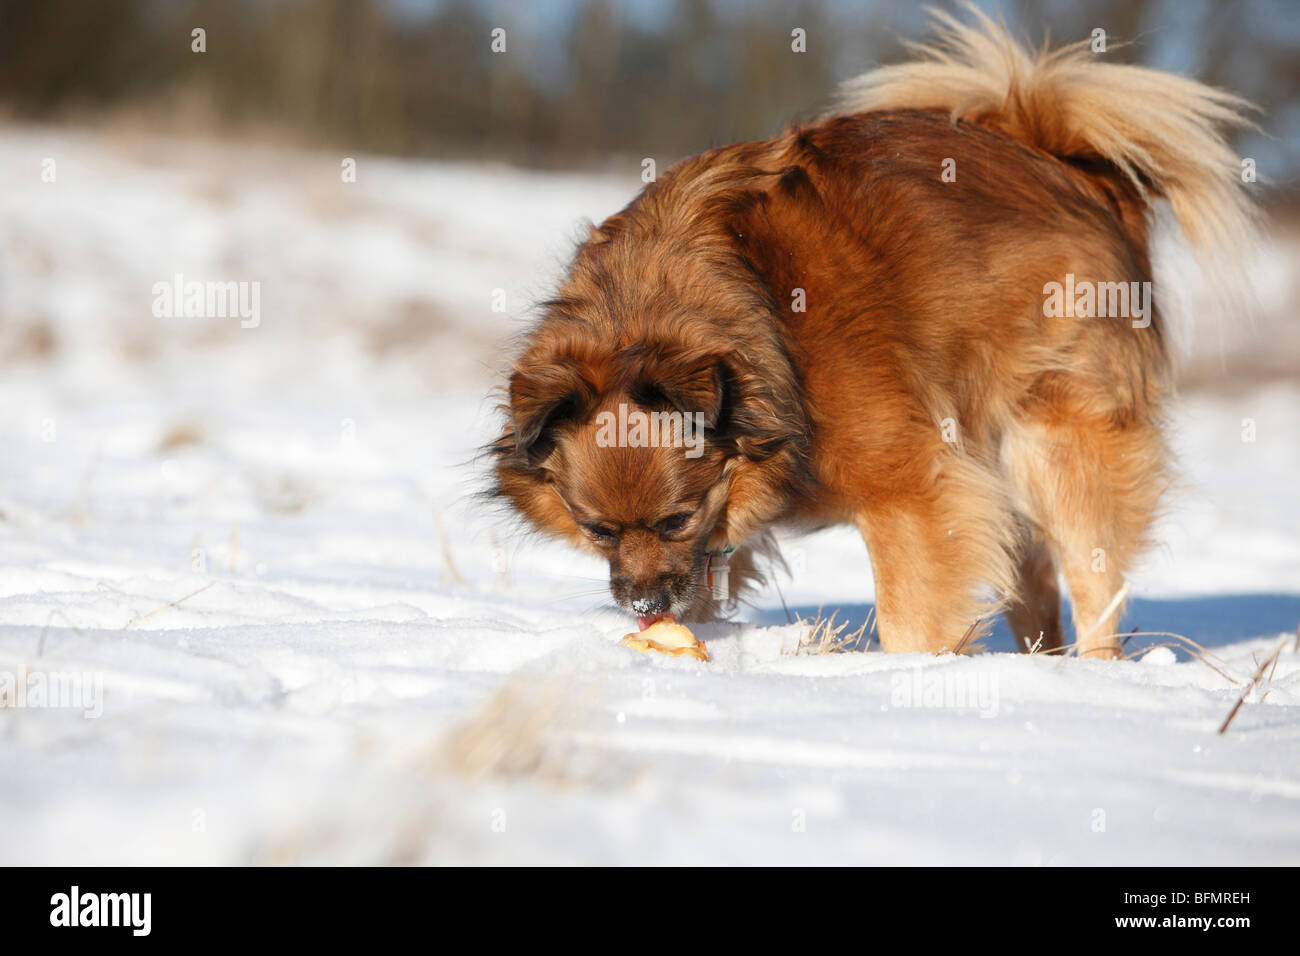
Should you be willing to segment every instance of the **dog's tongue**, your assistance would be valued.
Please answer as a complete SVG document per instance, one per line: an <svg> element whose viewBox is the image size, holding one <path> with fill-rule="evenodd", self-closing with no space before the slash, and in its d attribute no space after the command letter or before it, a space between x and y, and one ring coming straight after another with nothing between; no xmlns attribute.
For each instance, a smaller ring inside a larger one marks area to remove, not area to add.
<svg viewBox="0 0 1300 956"><path fill-rule="evenodd" d="M671 623L675 620L671 613L663 613L654 615L640 616L637 619L639 631L643 631L661 620L666 620Z"/></svg>

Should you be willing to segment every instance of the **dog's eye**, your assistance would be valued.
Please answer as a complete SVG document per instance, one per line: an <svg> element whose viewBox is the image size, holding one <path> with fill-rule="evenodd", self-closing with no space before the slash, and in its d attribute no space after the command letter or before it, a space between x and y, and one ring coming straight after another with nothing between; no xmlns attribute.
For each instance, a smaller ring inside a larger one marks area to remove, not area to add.
<svg viewBox="0 0 1300 956"><path fill-rule="evenodd" d="M671 516L661 521L656 525L656 529L660 535L672 535L680 532L691 518L691 513L680 513Z"/></svg>
<svg viewBox="0 0 1300 956"><path fill-rule="evenodd" d="M583 530L587 532L589 536L598 542L608 544L617 542L618 536L614 530L600 525L583 525Z"/></svg>

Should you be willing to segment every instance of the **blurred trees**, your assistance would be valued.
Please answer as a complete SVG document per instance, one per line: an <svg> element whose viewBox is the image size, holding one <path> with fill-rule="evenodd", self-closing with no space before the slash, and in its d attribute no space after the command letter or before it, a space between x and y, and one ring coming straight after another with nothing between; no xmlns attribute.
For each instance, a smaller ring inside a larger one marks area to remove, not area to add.
<svg viewBox="0 0 1300 956"><path fill-rule="evenodd" d="M771 135L793 117L811 117L825 105L836 80L901 54L900 37L918 37L925 20L915 5L822 0L563 0L538 4L462 0L0 0L0 109L20 118L46 119L129 110L163 126L186 125L217 134L242 127L272 129L288 139L353 151L497 159L535 165L575 164L615 153L669 160L724 142ZM1053 42L1078 39L1101 25L1114 40L1136 40L1115 57L1188 71L1248 95L1279 114L1282 129L1272 146L1288 169L1299 165L1300 115L1296 102L1300 35L1292 0L1187 4L1164 0L1102 0L1080 3L985 0L985 5L1036 40L1050 24ZM207 53L191 53L191 29L206 29ZM791 31L798 26L807 35L807 53L791 52ZM506 53L491 51L491 30L506 29Z"/></svg>

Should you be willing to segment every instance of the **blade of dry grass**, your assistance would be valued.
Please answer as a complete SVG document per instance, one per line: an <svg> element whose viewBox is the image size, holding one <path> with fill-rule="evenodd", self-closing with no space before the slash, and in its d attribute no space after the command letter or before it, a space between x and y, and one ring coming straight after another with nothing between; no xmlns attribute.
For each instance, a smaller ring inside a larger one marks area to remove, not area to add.
<svg viewBox="0 0 1300 956"><path fill-rule="evenodd" d="M955 647L951 652L955 655L960 655L966 650L968 645L981 625L985 623L987 618L981 617L971 623ZM970 647L971 651L983 650L983 644L975 644Z"/></svg>
<svg viewBox="0 0 1300 956"><path fill-rule="evenodd" d="M1262 662L1225 719L1217 733L1220 735L1224 734L1249 695L1258 683L1266 670L1270 665L1275 663L1286 641L1285 637L1277 643L1270 655Z"/></svg>
<svg viewBox="0 0 1300 956"><path fill-rule="evenodd" d="M443 585L446 585L448 577L459 586L465 586L467 582L457 568L452 556L450 542L442 518L441 514L435 514L435 523L439 533L444 563Z"/></svg>
<svg viewBox="0 0 1300 956"><path fill-rule="evenodd" d="M167 609L175 607L184 602L204 592L209 589L218 582L213 581L188 595L153 610L137 618L133 618L123 625L121 629L126 629L134 624L151 617Z"/></svg>

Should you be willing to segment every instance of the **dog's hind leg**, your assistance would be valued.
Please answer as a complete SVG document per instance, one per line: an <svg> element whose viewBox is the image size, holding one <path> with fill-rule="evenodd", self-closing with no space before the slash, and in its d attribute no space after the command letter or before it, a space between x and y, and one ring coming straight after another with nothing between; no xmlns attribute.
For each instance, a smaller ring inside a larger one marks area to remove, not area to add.
<svg viewBox="0 0 1300 956"><path fill-rule="evenodd" d="M1041 532L1026 523L1016 566L1016 587L1013 593L1004 596L1004 615L1018 647L1026 651L1046 652L1059 650L1063 646L1061 612L1061 597L1057 577L1057 568L1050 547Z"/></svg>
<svg viewBox="0 0 1300 956"><path fill-rule="evenodd" d="M1112 414L1103 416L1063 415L1061 408L1039 408L1033 419L1008 432L1006 447L1007 468L1026 501L1031 516L1045 531L1066 578L1072 600L1077 654L1110 659L1119 656L1121 645L1117 634L1125 591L1125 576L1145 544L1159 499L1168 485L1166 445L1157 425L1147 416Z"/></svg>

